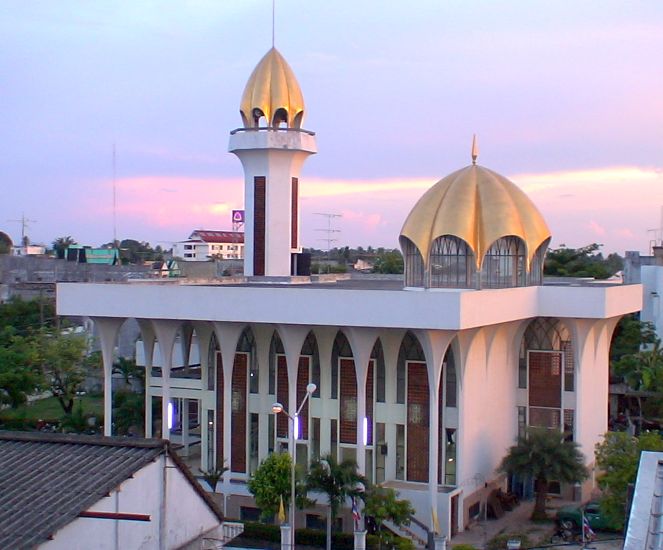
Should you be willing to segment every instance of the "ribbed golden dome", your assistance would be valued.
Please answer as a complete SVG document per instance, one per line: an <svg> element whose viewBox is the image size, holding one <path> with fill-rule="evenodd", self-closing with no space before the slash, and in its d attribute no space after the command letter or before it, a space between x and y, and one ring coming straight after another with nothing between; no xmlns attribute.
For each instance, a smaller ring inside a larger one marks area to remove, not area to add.
<svg viewBox="0 0 663 550"><path fill-rule="evenodd" d="M278 126L280 122L286 122L288 127L297 128L301 127L304 111L304 100L298 83L292 70L284 58L273 46L260 61L252 73L245 87L241 101L240 112L245 128L258 128L258 121L262 115L266 118L269 126Z"/></svg>
<svg viewBox="0 0 663 550"><path fill-rule="evenodd" d="M402 228L401 235L411 240L422 255L424 265L428 265L429 252L435 239L445 235L455 236L465 241L474 253L477 269L481 269L484 256L492 244L501 237L514 236L521 238L526 246L528 268L538 248L551 236L548 226L538 210L524 192L508 179L486 168L476 165L470 165L445 177L428 190L413 207Z"/></svg>

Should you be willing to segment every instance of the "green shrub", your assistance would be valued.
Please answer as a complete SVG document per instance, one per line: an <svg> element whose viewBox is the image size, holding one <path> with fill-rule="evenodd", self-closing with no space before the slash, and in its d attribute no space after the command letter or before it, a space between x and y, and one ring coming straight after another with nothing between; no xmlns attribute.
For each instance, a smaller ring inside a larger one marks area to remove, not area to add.
<svg viewBox="0 0 663 550"><path fill-rule="evenodd" d="M244 522L244 530L238 539L255 540L274 543L279 543L281 535L279 525L256 522ZM326 546L326 533L320 530L308 529L303 528L301 529L296 529L296 543L299 545L323 548ZM332 547L336 550L353 550L354 546L354 535L351 533L332 533ZM367 549L377 549L379 540L373 534L367 537Z"/></svg>
<svg viewBox="0 0 663 550"><path fill-rule="evenodd" d="M452 550L476 550L476 547L473 545L464 543L462 544L454 545L452 546Z"/></svg>

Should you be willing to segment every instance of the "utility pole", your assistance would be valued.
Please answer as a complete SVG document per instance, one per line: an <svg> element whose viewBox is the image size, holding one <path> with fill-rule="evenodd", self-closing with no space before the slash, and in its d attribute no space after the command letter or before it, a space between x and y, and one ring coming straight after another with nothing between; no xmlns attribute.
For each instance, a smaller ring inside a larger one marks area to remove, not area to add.
<svg viewBox="0 0 663 550"><path fill-rule="evenodd" d="M29 227L31 223L36 223L36 220L33 220L26 218L23 212L21 219L15 220L7 220L10 222L21 223L21 245L26 247L26 231L28 227Z"/></svg>
<svg viewBox="0 0 663 550"><path fill-rule="evenodd" d="M322 216L327 218L327 228L317 228L316 231L325 232L327 237L318 239L319 240L326 242L326 255L327 261L329 264L330 257L329 255L332 242L336 242L338 239L334 237L334 234L342 232L338 229L332 227L333 221L336 218L341 218L343 214L331 213L315 213L315 215Z"/></svg>

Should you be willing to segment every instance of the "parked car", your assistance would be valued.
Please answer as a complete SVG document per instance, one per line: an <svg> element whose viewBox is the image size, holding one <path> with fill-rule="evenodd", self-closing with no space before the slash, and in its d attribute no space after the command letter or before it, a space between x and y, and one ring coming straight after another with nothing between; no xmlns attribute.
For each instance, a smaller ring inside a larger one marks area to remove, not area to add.
<svg viewBox="0 0 663 550"><path fill-rule="evenodd" d="M579 530L582 524L582 520L583 512L593 530L614 530L615 528L604 515L601 514L599 503L598 501L593 501L581 506L569 506L560 508L557 513L556 519L560 526L566 529L575 530Z"/></svg>

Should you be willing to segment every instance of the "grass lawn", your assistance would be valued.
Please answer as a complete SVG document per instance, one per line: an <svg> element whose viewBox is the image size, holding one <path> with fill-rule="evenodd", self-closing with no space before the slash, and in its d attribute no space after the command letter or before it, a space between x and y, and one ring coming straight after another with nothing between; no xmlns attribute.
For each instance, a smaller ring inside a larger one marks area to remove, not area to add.
<svg viewBox="0 0 663 550"><path fill-rule="evenodd" d="M63 415L63 410L58 400L54 397L50 397L41 399L15 409L5 409L0 412L0 416L6 418L24 418L30 420L37 420L41 419L50 420L60 419ZM79 407L79 403L82 403L83 413L92 413L101 416L103 413L103 397L86 395L77 398L74 407L74 411Z"/></svg>

